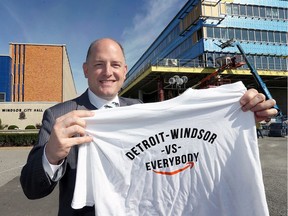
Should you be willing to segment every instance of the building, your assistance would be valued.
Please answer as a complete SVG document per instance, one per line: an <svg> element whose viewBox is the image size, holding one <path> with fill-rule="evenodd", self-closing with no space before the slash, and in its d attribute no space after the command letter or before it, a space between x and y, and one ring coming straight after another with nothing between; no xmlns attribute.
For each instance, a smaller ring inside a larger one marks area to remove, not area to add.
<svg viewBox="0 0 288 216"><path fill-rule="evenodd" d="M10 56L0 56L0 118L3 125L15 125L20 129L24 129L29 125L40 125L43 113L46 109L57 103L77 97L72 71L70 65L67 51L65 45L37 44L10 43Z"/></svg>
<svg viewBox="0 0 288 216"><path fill-rule="evenodd" d="M37 101L54 102L62 102L75 97L76 95L76 90L65 44L63 45L55 45L33 44L10 43L10 57L12 58L11 67L11 102L33 102Z"/></svg>
<svg viewBox="0 0 288 216"><path fill-rule="evenodd" d="M9 101L11 101L11 72L10 74L11 68L11 57L9 56L1 55L0 58L0 102Z"/></svg>
<svg viewBox="0 0 288 216"><path fill-rule="evenodd" d="M220 45L231 39L239 44L243 49L248 60L255 68L276 100L283 113L287 115L287 58L288 54L287 43L287 23L288 19L287 8L287 1L281 0L268 1L254 0L188 0L188 1L129 71L123 88L120 94L127 97L137 97L146 102L160 101L176 96L188 87L194 86L205 77L220 68L219 63L235 57L238 62L245 62L242 54L236 46L221 48ZM258 88L257 83L253 77L247 63L238 68L226 70L205 86L241 81L248 87Z"/></svg>

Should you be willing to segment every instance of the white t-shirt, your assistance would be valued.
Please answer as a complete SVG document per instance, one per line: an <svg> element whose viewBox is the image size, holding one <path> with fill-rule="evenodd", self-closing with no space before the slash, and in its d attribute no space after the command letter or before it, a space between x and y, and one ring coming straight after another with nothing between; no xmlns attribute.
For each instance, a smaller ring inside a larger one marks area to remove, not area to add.
<svg viewBox="0 0 288 216"><path fill-rule="evenodd" d="M134 105L105 110L95 111L95 116L87 119L87 133L93 137L93 142L82 145L79 149L76 183L72 205L73 208L81 208L86 205L91 206L95 205L96 215L101 216L111 215L120 216L159 216L172 216L187 215L208 216L213 215L218 216L242 216L269 215L265 195L257 142L254 116L253 112L242 112L239 100L246 90L243 83L239 82L209 89L199 90L189 89L176 98L161 102Z"/></svg>

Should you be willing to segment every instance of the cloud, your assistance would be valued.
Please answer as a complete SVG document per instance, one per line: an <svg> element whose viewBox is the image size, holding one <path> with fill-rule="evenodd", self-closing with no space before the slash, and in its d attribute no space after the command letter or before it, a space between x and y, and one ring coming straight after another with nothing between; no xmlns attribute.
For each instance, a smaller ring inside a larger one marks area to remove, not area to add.
<svg viewBox="0 0 288 216"><path fill-rule="evenodd" d="M125 50L127 63L130 69L164 29L175 16L181 8L186 2L182 0L147 0L144 6L142 11L134 16L133 21L133 26L127 27L124 31L122 35L122 43Z"/></svg>

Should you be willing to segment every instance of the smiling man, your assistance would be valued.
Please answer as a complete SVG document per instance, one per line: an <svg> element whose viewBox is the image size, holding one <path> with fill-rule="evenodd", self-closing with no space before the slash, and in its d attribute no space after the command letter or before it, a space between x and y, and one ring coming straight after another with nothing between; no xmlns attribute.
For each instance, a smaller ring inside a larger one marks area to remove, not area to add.
<svg viewBox="0 0 288 216"><path fill-rule="evenodd" d="M97 96L107 100L113 100L113 99L121 88L126 77L127 70L127 66L125 62L124 54L123 49L121 45L117 43L113 43L108 39L104 39L92 43L88 51L86 61L83 65L83 68L85 76L88 80L89 89Z"/></svg>
<svg viewBox="0 0 288 216"><path fill-rule="evenodd" d="M81 96L70 101L58 104L46 110L43 115L42 126L39 132L39 138L38 142L33 148L30 153L26 164L22 170L20 179L23 190L26 196L30 199L36 199L44 197L51 193L59 181L59 210L58 215L67 215L71 216L76 215L95 215L95 208L92 206L86 206L80 209L73 209L71 206L75 185L77 169L78 151L79 145L91 142L93 137L86 136L86 122L82 117L90 117L94 115L93 110L101 109L107 105L115 103L121 106L127 106L141 102L137 99L119 97L118 93L121 88L126 77L127 67L122 46L113 39L104 38L95 41L90 45L83 68L84 74L88 81L88 89ZM240 101L243 111L252 110L255 114L256 121L260 121L270 117L278 112L274 109L269 109L275 105L275 100L265 100L265 96L252 89L247 91L242 97ZM112 131L110 136L113 137Z"/></svg>

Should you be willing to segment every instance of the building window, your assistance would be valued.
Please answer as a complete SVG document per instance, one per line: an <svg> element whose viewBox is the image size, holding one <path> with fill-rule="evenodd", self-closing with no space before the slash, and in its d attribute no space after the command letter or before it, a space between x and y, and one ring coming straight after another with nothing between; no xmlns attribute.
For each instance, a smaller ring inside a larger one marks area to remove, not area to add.
<svg viewBox="0 0 288 216"><path fill-rule="evenodd" d="M207 37L214 38L213 28L214 30L214 28L207 27L206 30L207 28Z"/></svg>
<svg viewBox="0 0 288 216"><path fill-rule="evenodd" d="M229 38L235 38L234 29L235 28L229 28L228 31Z"/></svg>
<svg viewBox="0 0 288 216"><path fill-rule="evenodd" d="M237 4L233 4L232 7L232 15L239 15L239 5Z"/></svg>
<svg viewBox="0 0 288 216"><path fill-rule="evenodd" d="M227 28L221 28L220 32L221 34L221 38L225 39L229 39L228 32Z"/></svg>
<svg viewBox="0 0 288 216"><path fill-rule="evenodd" d="M0 102L5 102L6 100L6 93L4 92L0 92Z"/></svg>
<svg viewBox="0 0 288 216"><path fill-rule="evenodd" d="M260 15L261 16L259 17L266 18L265 7L261 6L262 7L259 7Z"/></svg>
<svg viewBox="0 0 288 216"><path fill-rule="evenodd" d="M267 38L268 40L267 35L267 31L262 31L261 33L262 41L265 42L263 41L267 42Z"/></svg>
<svg viewBox="0 0 288 216"><path fill-rule="evenodd" d="M276 56L275 61L275 70L281 70L282 69L281 66L281 62L280 58L277 58Z"/></svg>
<svg viewBox="0 0 288 216"><path fill-rule="evenodd" d="M259 7L254 5L253 8L253 16L255 17L259 17Z"/></svg>
<svg viewBox="0 0 288 216"><path fill-rule="evenodd" d="M268 60L268 69L272 69L271 70L275 69L275 66L274 57L270 57L269 55Z"/></svg>
<svg viewBox="0 0 288 216"><path fill-rule="evenodd" d="M241 29L235 29L235 38L238 40L242 40L241 33Z"/></svg>
<svg viewBox="0 0 288 216"><path fill-rule="evenodd" d="M247 6L246 8L246 5L240 5L240 14L246 16L247 15L246 10Z"/></svg>
<svg viewBox="0 0 288 216"><path fill-rule="evenodd" d="M285 9L281 8L279 8L279 14L278 14L280 19L286 19L287 17L285 15Z"/></svg>
<svg viewBox="0 0 288 216"><path fill-rule="evenodd" d="M287 19L287 8L280 8L264 6L252 5L246 5L229 3L227 4L226 5L226 13L229 15L245 16L246 17L247 16L259 18L259 17L263 18L274 19Z"/></svg>
<svg viewBox="0 0 288 216"><path fill-rule="evenodd" d="M255 30L255 37L256 41L262 41L261 38L261 32L259 30Z"/></svg>
<svg viewBox="0 0 288 216"><path fill-rule="evenodd" d="M220 29L220 28L215 27L214 30L214 38L221 38Z"/></svg>
<svg viewBox="0 0 288 216"><path fill-rule="evenodd" d="M274 36L273 32L269 31L268 34L268 42L274 43Z"/></svg>
<svg viewBox="0 0 288 216"><path fill-rule="evenodd" d="M254 41L255 40L254 33L256 31L252 30L249 30L249 41Z"/></svg>
<svg viewBox="0 0 288 216"><path fill-rule="evenodd" d="M281 36L281 41L280 39L281 43L282 43L286 44L287 42L287 33L285 32L281 32L279 33Z"/></svg>
<svg viewBox="0 0 288 216"><path fill-rule="evenodd" d="M249 16L253 17L253 10L252 6L247 6L247 16Z"/></svg>
<svg viewBox="0 0 288 216"><path fill-rule="evenodd" d="M268 69L268 61L266 56L263 56L261 57L262 61L262 68L264 69Z"/></svg>

